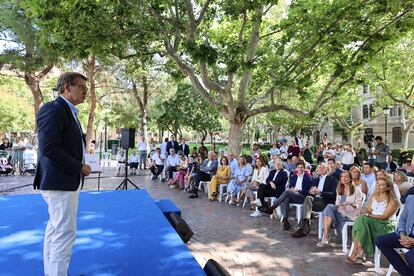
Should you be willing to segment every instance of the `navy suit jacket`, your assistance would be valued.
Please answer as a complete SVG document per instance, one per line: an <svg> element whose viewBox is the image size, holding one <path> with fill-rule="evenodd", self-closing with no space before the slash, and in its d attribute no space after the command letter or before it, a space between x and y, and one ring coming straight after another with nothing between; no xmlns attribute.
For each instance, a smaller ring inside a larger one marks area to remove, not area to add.
<svg viewBox="0 0 414 276"><path fill-rule="evenodd" d="M167 152L168 156L170 154L169 151L172 147L174 149L177 154L179 147L179 145L177 141L173 141L171 140L167 142Z"/></svg>
<svg viewBox="0 0 414 276"><path fill-rule="evenodd" d="M184 155L188 157L190 150L189 151L189 146L186 144L184 144L184 150L183 148L183 144L180 144L178 148L178 151L181 151L179 150L183 151Z"/></svg>
<svg viewBox="0 0 414 276"><path fill-rule="evenodd" d="M338 182L336 178L334 176L328 175L327 175L325 179L325 181L323 189L321 192L321 196L325 204L326 205L331 204L335 204L336 198L336 190ZM318 187L320 179L320 177L314 179L313 186Z"/></svg>
<svg viewBox="0 0 414 276"><path fill-rule="evenodd" d="M312 177L309 176L305 174L304 175L302 183L302 190L298 192L306 196L309 195L309 191L312 186L313 182ZM290 181L289 188L291 188L295 187L298 176L296 175L290 177Z"/></svg>
<svg viewBox="0 0 414 276"><path fill-rule="evenodd" d="M286 184L288 180L288 173L284 170L282 169L277 175L274 181L273 180L274 177L276 173L276 169L270 171L268 176L266 180L266 184L269 185L272 180L275 183L276 187L276 197L280 197L283 192L284 192L286 188Z"/></svg>
<svg viewBox="0 0 414 276"><path fill-rule="evenodd" d="M39 144L38 155L38 163L35 177L33 185L35 189L48 190L75 191L79 188L82 164L83 160L83 146L82 139L85 144L85 138L74 117L67 103L61 97L57 97L55 100L44 104L37 114L36 122L38 130L38 140Z"/></svg>

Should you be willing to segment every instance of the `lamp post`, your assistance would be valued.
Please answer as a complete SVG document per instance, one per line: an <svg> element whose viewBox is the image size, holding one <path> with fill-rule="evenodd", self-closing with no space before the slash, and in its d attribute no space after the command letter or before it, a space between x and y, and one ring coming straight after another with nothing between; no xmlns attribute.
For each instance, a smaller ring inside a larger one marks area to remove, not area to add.
<svg viewBox="0 0 414 276"><path fill-rule="evenodd" d="M387 105L386 104L383 108L383 110L385 121L385 144L387 144L387 130L388 116L390 113L390 107Z"/></svg>

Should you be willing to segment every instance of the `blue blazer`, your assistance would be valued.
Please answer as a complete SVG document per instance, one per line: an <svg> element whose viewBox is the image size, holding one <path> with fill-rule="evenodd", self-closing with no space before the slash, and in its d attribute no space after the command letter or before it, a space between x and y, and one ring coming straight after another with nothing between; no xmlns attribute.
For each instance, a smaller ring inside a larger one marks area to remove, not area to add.
<svg viewBox="0 0 414 276"><path fill-rule="evenodd" d="M74 117L67 103L61 97L57 97L56 99L43 105L37 115L36 122L38 130L38 140L39 144L38 155L38 163L35 177L33 185L35 189L48 190L75 191L78 189L80 183L81 171L83 159L83 146L82 139L85 144L85 138Z"/></svg>
<svg viewBox="0 0 414 276"><path fill-rule="evenodd" d="M313 182L312 177L308 176L305 173L303 178L302 185L302 190L298 192L306 196L309 195L309 191L312 186ZM297 175L293 175L295 176L291 176L290 179L289 188L291 188L295 187L297 179L298 178Z"/></svg>
<svg viewBox="0 0 414 276"><path fill-rule="evenodd" d="M401 231L405 232L407 236L410 235L414 226L414 196L411 195L407 197L402 214L400 216L397 231L398 236Z"/></svg>

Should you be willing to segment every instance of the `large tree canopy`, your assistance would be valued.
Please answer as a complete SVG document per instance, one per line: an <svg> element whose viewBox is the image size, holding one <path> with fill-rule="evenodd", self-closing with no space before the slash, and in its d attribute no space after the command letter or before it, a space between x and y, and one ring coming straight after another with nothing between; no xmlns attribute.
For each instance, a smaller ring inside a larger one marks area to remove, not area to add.
<svg viewBox="0 0 414 276"><path fill-rule="evenodd" d="M295 1L285 13L283 4L272 0L247 1L211 0L200 1L184 0L168 1L164 0L108 1L103 2L95 0L76 1L68 0L59 1L27 0L27 4L35 17L42 22L40 26L47 35L47 41L58 47L76 49L83 53L101 51L121 57L150 54L155 51L168 56L183 74L188 77L195 90L207 101L216 107L229 122L229 149L237 153L241 152L242 128L248 118L258 114L282 110L295 115L307 115L311 117L332 98L336 97L343 87L353 81L356 70L365 64L385 46L413 27L413 2L400 0L391 1L341 0L336 1L308 0Z"/></svg>

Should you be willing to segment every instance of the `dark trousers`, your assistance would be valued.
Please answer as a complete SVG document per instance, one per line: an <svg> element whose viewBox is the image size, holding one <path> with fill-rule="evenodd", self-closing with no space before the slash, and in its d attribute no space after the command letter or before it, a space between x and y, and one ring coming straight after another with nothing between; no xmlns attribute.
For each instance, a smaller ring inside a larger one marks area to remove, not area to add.
<svg viewBox="0 0 414 276"><path fill-rule="evenodd" d="M405 254L406 262L402 259L400 255L393 249L398 248L403 248L399 241L399 236L395 232L387 234L383 235L376 238L375 243L377 247L378 247L388 260L399 273L404 276L414 275L414 248L412 248Z"/></svg>
<svg viewBox="0 0 414 276"><path fill-rule="evenodd" d="M154 165L156 166L151 166L150 169L151 173L156 177L158 177L162 172L164 168L164 165ZM157 167L158 168L157 172L155 172L155 168Z"/></svg>
<svg viewBox="0 0 414 276"><path fill-rule="evenodd" d="M376 166L380 169L386 170L387 166L387 162L379 162L381 163L375 162L375 166Z"/></svg>
<svg viewBox="0 0 414 276"><path fill-rule="evenodd" d="M196 176L195 179L195 188L198 189L199 185L200 182L203 181L210 181L211 179L211 178L210 174L206 173L202 171L199 171Z"/></svg>
<svg viewBox="0 0 414 276"><path fill-rule="evenodd" d="M301 204L304 202L305 196L301 193L288 190L287 190L283 192L283 193L276 201L274 206L276 207L283 203L282 210L283 218L287 220L289 216L289 205L290 203Z"/></svg>
<svg viewBox="0 0 414 276"><path fill-rule="evenodd" d="M277 193L275 189L274 189L269 185L264 184L260 184L257 193L257 198L260 199L262 206L265 206L264 198L267 197L277 197Z"/></svg>
<svg viewBox="0 0 414 276"><path fill-rule="evenodd" d="M302 229L305 224L303 219L310 220L312 211L317 212L321 212L325 209L325 204L322 198L321 197L307 196L306 197L303 204L302 213L302 218L299 224L299 229L300 227Z"/></svg>
<svg viewBox="0 0 414 276"><path fill-rule="evenodd" d="M169 180L173 179L173 172L177 172L177 167L175 166L169 166L168 168L167 166L168 179L171 179Z"/></svg>

